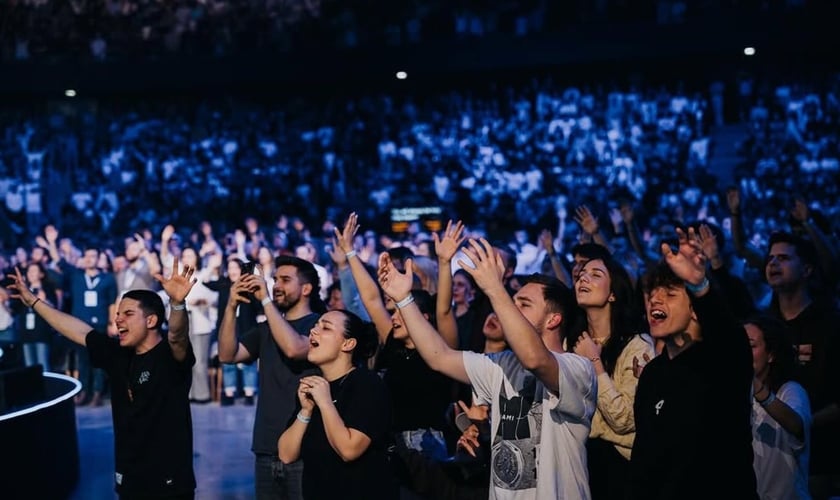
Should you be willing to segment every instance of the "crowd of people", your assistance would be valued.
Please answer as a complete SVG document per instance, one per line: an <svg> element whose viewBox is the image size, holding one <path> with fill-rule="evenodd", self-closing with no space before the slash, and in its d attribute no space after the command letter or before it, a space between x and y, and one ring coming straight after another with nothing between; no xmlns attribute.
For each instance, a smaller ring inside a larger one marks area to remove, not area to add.
<svg viewBox="0 0 840 500"><path fill-rule="evenodd" d="M98 1L13 0L0 5L0 19L4 20L0 36L0 59L7 61L114 60L161 58L173 55L229 56L258 50L287 51L302 47L340 49L380 45L404 45L425 41L480 37L499 33L520 36L564 30L573 25L631 21L665 24L678 24L694 20L708 20L721 15L742 16L746 19L769 15L782 16L800 13L808 2L799 1L777 2L745 1L696 3L683 0L654 0L630 3L617 1L585 2L550 2L533 0L487 4L483 2L425 0L421 2L398 3L383 1L351 3L328 0L238 2L221 0L173 1L118 0Z"/></svg>
<svg viewBox="0 0 840 500"><path fill-rule="evenodd" d="M117 488L123 495L188 494L194 482L181 458L192 441L179 440L172 462L147 469L140 439L123 435L124 429L143 429L154 440L170 435L144 419L141 404L178 414L189 404L256 405L253 441L256 497L325 498L706 498L720 491L718 477L740 498L822 498L837 489L838 394L829 374L838 347L838 84L756 86L744 108L744 135L733 187L721 186L713 169L712 127L722 122L723 98L717 83L698 90L564 88L547 81L425 98L376 96L316 107L301 102L280 106L154 106L128 112L90 109L39 116L6 115L3 134L4 248L0 261L10 289L1 291L0 334L8 358L77 376L84 386L78 405L111 403L117 430ZM423 204L441 207L439 219L413 222L399 235L389 231L389 209ZM163 388L143 383L160 371L185 383ZM223 384L213 384L208 374L215 363L222 365ZM173 477L177 490L160 487Z"/></svg>

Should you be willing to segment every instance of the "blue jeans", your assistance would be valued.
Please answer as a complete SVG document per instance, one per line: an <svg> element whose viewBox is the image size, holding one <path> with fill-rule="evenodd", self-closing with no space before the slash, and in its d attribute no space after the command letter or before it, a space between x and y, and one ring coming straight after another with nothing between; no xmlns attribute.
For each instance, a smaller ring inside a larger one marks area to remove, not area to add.
<svg viewBox="0 0 840 500"><path fill-rule="evenodd" d="M27 343L23 344L24 358L26 367L41 364L45 372L50 370L49 357L49 346L47 343L39 342Z"/></svg>
<svg viewBox="0 0 840 500"><path fill-rule="evenodd" d="M255 455L255 488L257 500L303 500L302 485L303 462L299 460L290 464L283 464L276 455Z"/></svg>
<svg viewBox="0 0 840 500"><path fill-rule="evenodd" d="M237 386L237 370L242 370L243 384L243 389L247 391L250 389L251 394L256 392L258 376L257 367L256 363L239 363L235 364L222 364L223 376L223 385L226 393L236 392Z"/></svg>

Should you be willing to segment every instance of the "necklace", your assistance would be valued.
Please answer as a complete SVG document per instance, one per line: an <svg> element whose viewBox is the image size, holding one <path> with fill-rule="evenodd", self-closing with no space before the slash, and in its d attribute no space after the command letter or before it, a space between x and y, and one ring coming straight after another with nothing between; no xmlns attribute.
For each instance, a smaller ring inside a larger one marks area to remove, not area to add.
<svg viewBox="0 0 840 500"><path fill-rule="evenodd" d="M353 367L345 374L334 382L338 382L338 384L336 388L336 393L337 391L340 395L340 390L348 377L354 370L355 372L355 367ZM333 402L333 404L337 403L338 399L338 395L336 395L332 402Z"/></svg>

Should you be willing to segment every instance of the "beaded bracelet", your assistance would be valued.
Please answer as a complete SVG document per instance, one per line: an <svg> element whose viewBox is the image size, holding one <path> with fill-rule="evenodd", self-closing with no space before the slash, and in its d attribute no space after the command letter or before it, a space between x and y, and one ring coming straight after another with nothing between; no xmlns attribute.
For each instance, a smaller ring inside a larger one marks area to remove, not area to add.
<svg viewBox="0 0 840 500"><path fill-rule="evenodd" d="M301 412L300 412L296 415L296 419L305 424L306 424L310 423L311 419L311 417L309 417L303 416Z"/></svg>

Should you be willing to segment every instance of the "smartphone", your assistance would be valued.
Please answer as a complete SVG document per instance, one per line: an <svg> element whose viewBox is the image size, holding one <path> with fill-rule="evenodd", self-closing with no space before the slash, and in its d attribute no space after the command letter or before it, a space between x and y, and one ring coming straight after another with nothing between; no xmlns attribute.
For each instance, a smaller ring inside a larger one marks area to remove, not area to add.
<svg viewBox="0 0 840 500"><path fill-rule="evenodd" d="M250 274L254 274L256 263L255 261L247 261L249 262L244 262L242 265L242 273L243 275Z"/></svg>

